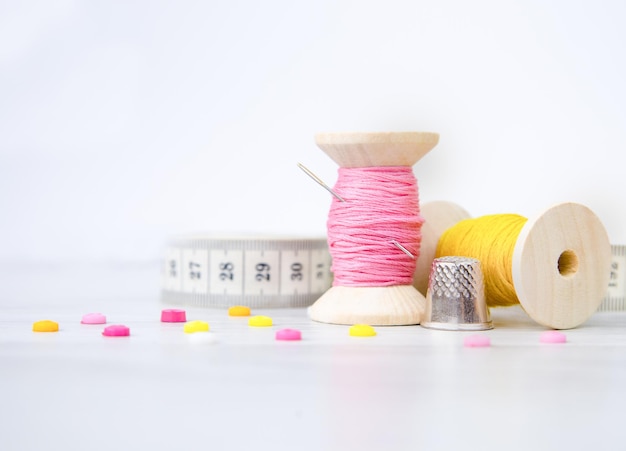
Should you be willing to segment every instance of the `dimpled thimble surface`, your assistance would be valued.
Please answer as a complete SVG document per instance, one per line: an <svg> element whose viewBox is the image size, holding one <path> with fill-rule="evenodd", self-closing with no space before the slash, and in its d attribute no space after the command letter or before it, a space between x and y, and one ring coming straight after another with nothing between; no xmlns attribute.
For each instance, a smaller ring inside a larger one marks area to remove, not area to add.
<svg viewBox="0 0 626 451"><path fill-rule="evenodd" d="M432 263L426 300L426 309L421 325L428 328L447 330L484 330L493 328L488 308L485 300L483 274L479 260L466 257L449 257L436 258Z"/></svg>

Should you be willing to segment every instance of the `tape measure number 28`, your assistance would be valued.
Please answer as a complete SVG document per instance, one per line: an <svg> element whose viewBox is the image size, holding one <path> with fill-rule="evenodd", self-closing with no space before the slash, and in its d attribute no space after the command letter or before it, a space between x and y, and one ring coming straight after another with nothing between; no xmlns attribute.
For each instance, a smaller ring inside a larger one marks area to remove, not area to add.
<svg viewBox="0 0 626 451"><path fill-rule="evenodd" d="M162 268L162 301L169 303L193 305L208 307L226 307L236 304L242 304L252 307L305 307L310 305L331 286L332 278L330 270L331 259L325 238L261 238L253 237L219 238L208 236L177 237L168 244Z"/></svg>

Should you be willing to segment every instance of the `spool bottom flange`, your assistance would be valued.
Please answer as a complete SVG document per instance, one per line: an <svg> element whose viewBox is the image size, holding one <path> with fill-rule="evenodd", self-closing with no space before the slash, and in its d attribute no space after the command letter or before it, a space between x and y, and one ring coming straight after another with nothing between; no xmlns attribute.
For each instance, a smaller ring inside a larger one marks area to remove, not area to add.
<svg viewBox="0 0 626 451"><path fill-rule="evenodd" d="M420 323L425 309L425 298L412 285L397 285L399 286L376 287L351 287L333 286L313 304L308 310L309 317L314 321L333 324L351 325L356 324L367 324L375 326L400 325L415 325Z"/></svg>

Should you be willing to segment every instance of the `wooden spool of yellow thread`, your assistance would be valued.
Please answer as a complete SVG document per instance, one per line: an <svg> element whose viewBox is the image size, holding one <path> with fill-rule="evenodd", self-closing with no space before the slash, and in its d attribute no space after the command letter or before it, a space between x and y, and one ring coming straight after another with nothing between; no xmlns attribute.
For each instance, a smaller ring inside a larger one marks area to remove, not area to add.
<svg viewBox="0 0 626 451"><path fill-rule="evenodd" d="M611 256L609 239L603 226L595 214L585 206L573 203L560 204L548 209L533 219L528 220L520 215L493 215L472 219L465 219L452 225L451 220L460 216L464 210L452 203L439 203L432 208L422 207L422 214L426 224L430 221L441 228L430 232L434 235L440 234L435 255L427 255L416 273L415 284L420 291L425 290L423 283L425 265L430 266L433 257L452 255L472 257L481 260L485 278L486 301L489 306L504 306L520 304L533 320L543 325L557 329L573 328L583 323L597 310L606 292L610 271ZM452 226L442 230L443 225Z"/></svg>

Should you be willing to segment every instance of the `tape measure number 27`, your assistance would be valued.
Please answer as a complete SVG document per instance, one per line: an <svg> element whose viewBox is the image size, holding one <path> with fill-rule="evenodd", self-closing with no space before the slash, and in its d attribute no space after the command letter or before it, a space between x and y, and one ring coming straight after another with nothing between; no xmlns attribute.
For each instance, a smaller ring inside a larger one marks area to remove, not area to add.
<svg viewBox="0 0 626 451"><path fill-rule="evenodd" d="M307 307L329 288L332 282L331 259L325 238L261 238L253 237L219 238L208 236L193 236L173 239L166 249L162 269L162 300L168 303L194 305L208 307L226 307L237 304L260 308L291 307Z"/></svg>

